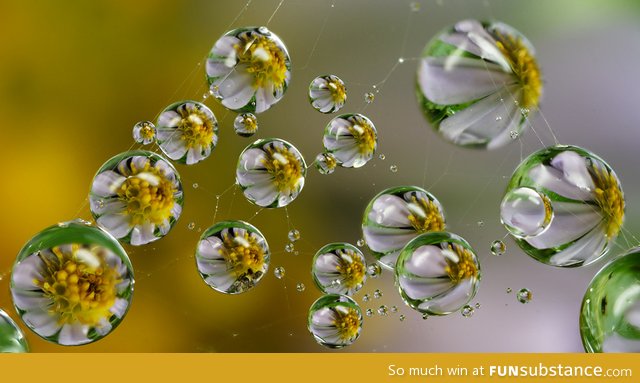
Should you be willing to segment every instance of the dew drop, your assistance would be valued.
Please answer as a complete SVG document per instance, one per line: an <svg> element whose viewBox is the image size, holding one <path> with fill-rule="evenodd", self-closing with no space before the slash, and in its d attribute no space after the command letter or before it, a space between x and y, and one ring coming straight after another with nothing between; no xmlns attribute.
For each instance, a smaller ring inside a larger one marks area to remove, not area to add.
<svg viewBox="0 0 640 383"><path fill-rule="evenodd" d="M372 309L370 308L365 311L366 316L370 317L373 316L374 313Z"/></svg>
<svg viewBox="0 0 640 383"><path fill-rule="evenodd" d="M364 94L364 99L367 104L371 104L374 100L375 99L375 95L373 93L369 92L368 92Z"/></svg>
<svg viewBox="0 0 640 383"><path fill-rule="evenodd" d="M358 247L362 247L366 244L365 243L364 239L359 239L356 244L357 244Z"/></svg>
<svg viewBox="0 0 640 383"><path fill-rule="evenodd" d="M529 303L532 299L532 293L529 289L525 288L523 288L518 291L517 295L517 299L520 303L524 304Z"/></svg>
<svg viewBox="0 0 640 383"><path fill-rule="evenodd" d="M285 246L285 251L289 253L293 252L294 250L294 244L292 243L287 243Z"/></svg>
<svg viewBox="0 0 640 383"><path fill-rule="evenodd" d="M195 189L197 189L199 186L199 184L197 183L193 183L192 187Z"/></svg>
<svg viewBox="0 0 640 383"><path fill-rule="evenodd" d="M478 309L480 309L481 305L479 302L475 304L475 308Z"/></svg>
<svg viewBox="0 0 640 383"><path fill-rule="evenodd" d="M379 157L380 160L385 160L386 158L385 154L380 154Z"/></svg>
<svg viewBox="0 0 640 383"><path fill-rule="evenodd" d="M406 318L404 314L401 314L399 317L399 321L403 322L403 320L404 322Z"/></svg>
<svg viewBox="0 0 640 383"><path fill-rule="evenodd" d="M187 227L189 230L193 230L195 228L195 224L194 222L190 222L187 226Z"/></svg>
<svg viewBox="0 0 640 383"><path fill-rule="evenodd" d="M387 316L389 311L387 306L386 305L382 305L377 309L378 315L383 316Z"/></svg>
<svg viewBox="0 0 640 383"><path fill-rule="evenodd" d="M389 169L390 169L391 172L395 173L399 170L398 169L397 165L391 165Z"/></svg>
<svg viewBox="0 0 640 383"><path fill-rule="evenodd" d="M478 221L477 224L478 227L483 227L484 225L484 221L480 220L482 221Z"/></svg>
<svg viewBox="0 0 640 383"><path fill-rule="evenodd" d="M398 307L394 305L394 306L391 307L391 312L393 313L397 313L398 311Z"/></svg>
<svg viewBox="0 0 640 383"><path fill-rule="evenodd" d="M474 308L468 305L466 305L462 308L461 312L462 316L466 318L472 317L474 313Z"/></svg>
<svg viewBox="0 0 640 383"><path fill-rule="evenodd" d="M425 313L425 314L422 315L422 319L425 320L427 320L429 317L429 315Z"/></svg>
<svg viewBox="0 0 640 383"><path fill-rule="evenodd" d="M383 293L378 289L376 289L373 294L373 297L376 299L378 299L382 297L383 295Z"/></svg>
<svg viewBox="0 0 640 383"><path fill-rule="evenodd" d="M274 269L274 274L277 279L282 279L285 275L285 271L284 267L280 266L279 266Z"/></svg>
<svg viewBox="0 0 640 383"><path fill-rule="evenodd" d="M511 288L507 288L506 291L507 295L508 294L512 292L512 289Z"/></svg>
<svg viewBox="0 0 640 383"><path fill-rule="evenodd" d="M369 294L365 294L362 298L363 302L367 302L370 301L370 296Z"/></svg>
<svg viewBox="0 0 640 383"><path fill-rule="evenodd" d="M368 276L372 278L376 278L381 275L382 271L382 269L380 265L376 263L373 263L367 266L367 272Z"/></svg>
<svg viewBox="0 0 640 383"><path fill-rule="evenodd" d="M299 292L301 292L305 291L306 287L303 283L298 283L296 286L296 290Z"/></svg>
<svg viewBox="0 0 640 383"><path fill-rule="evenodd" d="M500 256L504 254L506 250L506 246L504 242L500 240L495 240L491 245L491 249L490 247L491 253L495 256Z"/></svg>
<svg viewBox="0 0 640 383"><path fill-rule="evenodd" d="M293 229L288 232L288 239L292 242L294 242L300 240L301 236L299 231L297 229Z"/></svg>
<svg viewBox="0 0 640 383"><path fill-rule="evenodd" d="M518 139L519 135L520 134L516 131L510 131L510 135L511 139L516 140L514 139Z"/></svg>

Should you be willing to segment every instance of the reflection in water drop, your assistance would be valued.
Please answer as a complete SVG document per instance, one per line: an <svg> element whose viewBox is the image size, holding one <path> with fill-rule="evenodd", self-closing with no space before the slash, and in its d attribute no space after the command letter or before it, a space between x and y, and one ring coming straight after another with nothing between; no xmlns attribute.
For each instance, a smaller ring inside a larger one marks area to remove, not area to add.
<svg viewBox="0 0 640 383"><path fill-rule="evenodd" d="M506 250L506 246L504 242L500 240L495 240L492 244L490 250L491 248L491 253L495 256L500 256L504 254Z"/></svg>
<svg viewBox="0 0 640 383"><path fill-rule="evenodd" d="M523 288L518 291L517 296L517 300L521 303L525 304L530 302L532 299L532 293L529 289L525 288Z"/></svg>
<svg viewBox="0 0 640 383"><path fill-rule="evenodd" d="M472 317L474 313L474 308L468 305L466 305L462 308L461 312L462 316L466 318Z"/></svg>
<svg viewBox="0 0 640 383"><path fill-rule="evenodd" d="M281 279L285 276L285 271L284 267L280 266L274 269L274 274L276 278Z"/></svg>

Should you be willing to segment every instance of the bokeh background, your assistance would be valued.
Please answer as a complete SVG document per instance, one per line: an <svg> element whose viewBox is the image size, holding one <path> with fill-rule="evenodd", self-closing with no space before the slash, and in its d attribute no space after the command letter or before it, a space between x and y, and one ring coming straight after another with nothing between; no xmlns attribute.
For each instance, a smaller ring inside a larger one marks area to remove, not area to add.
<svg viewBox="0 0 640 383"><path fill-rule="evenodd" d="M139 120L153 119L166 105L181 99L201 99L206 90L202 61L217 38L231 27L266 24L285 41L293 62L293 80L283 101L259 117L259 137L281 137L297 145L309 163L322 148L322 130L331 117L313 111L307 100L307 85L318 74L337 74L349 87L345 112L364 112L379 128L379 150L387 159L374 159L362 169L340 169L326 177L309 168L305 191L286 209L259 211L232 187L237 156L252 140L233 135L233 116L213 100L207 100L220 122L220 141L211 158L192 167L178 165L186 192L184 214L168 237L142 248L127 248L136 270L136 289L131 309L120 327L98 343L74 348L63 347L41 340L18 320L35 352L283 352L325 352L306 331L307 309L320 294L311 281L310 266L313 253L325 243L340 241L355 243L361 236L360 223L365 206L375 194L386 187L409 184L424 186L444 204L450 230L465 237L475 248L482 262L483 279L476 299L481 305L470 319L457 314L424 320L400 301L389 272L369 282L356 297L363 309L397 305L399 313L366 318L360 340L343 351L434 352L456 351L555 352L582 351L578 327L579 307L588 282L605 262L578 269L556 269L527 258L509 238L505 256L490 256L490 243L506 235L498 220L498 206L511 173L525 155L543 147L530 130L518 141L492 152L463 149L446 143L425 123L414 96L415 59L429 39L443 28L464 18L499 19L522 31L535 45L545 84L541 111L561 143L586 147L607 160L621 178L627 201L626 238L621 238L610 257L617 255L636 243L630 235L640 233L640 182L637 151L640 144L640 3L634 0L553 0L419 1L420 12L411 12L410 1L370 0L285 0L274 15L280 0L226 1L37 1L1 0L0 5L0 139L4 164L0 192L0 306L17 320L9 292L10 269L19 250L36 232L57 222L77 218L90 219L86 198L94 172L110 157L132 147L131 127ZM265 233L273 252L270 272L255 289L239 296L226 296L211 289L198 276L193 255L199 232L210 225L220 219L248 219ZM289 227L299 229L303 239L295 244L298 255L284 252ZM538 114L531 123L546 144L553 144L546 121ZM525 305L518 303L514 292L523 287L533 290L533 300ZM363 303L362 295L380 289L384 296ZM287 269L283 280L276 279L271 271L278 265ZM363 94L378 89L373 104L365 104ZM295 291L298 283L306 284L305 292ZM222 194L218 208L214 196Z"/></svg>

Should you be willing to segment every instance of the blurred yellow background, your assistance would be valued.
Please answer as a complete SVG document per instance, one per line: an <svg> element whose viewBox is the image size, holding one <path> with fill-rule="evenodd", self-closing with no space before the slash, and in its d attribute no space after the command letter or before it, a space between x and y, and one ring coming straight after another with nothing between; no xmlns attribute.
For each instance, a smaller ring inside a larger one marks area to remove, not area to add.
<svg viewBox="0 0 640 383"><path fill-rule="evenodd" d="M463 236L475 247L483 266L483 280L476 301L482 305L469 320L457 314L425 321L401 302L389 273L369 282L356 297L363 309L397 305L401 313L366 319L361 339L345 351L581 351L577 321L580 301L590 279L604 263L577 270L557 270L534 262L507 240L507 256L489 257L490 242L506 235L498 220L498 205L510 174L524 155L542 147L530 130L521 141L490 153L458 148L443 141L424 121L414 96L415 59L429 39L443 28L463 18L500 19L524 33L536 47L545 80L542 112L562 143L584 146L607 160L620 176L627 199L627 231L638 234L640 190L636 153L640 136L640 76L640 7L636 1L552 1L498 0L420 1L420 12L410 12L410 1L358 0L285 1L274 15L280 0L228 1L0 1L0 130L4 165L0 195L3 206L0 222L0 307L16 319L9 292L10 269L19 250L35 233L57 222L78 218L90 219L86 197L95 171L109 158L132 147L131 127L140 120L152 120L167 104L184 99L201 100L206 88L203 61L216 39L232 27L267 24L286 43L293 62L293 81L282 102L259 117L259 133L253 138L241 138L232 133L233 113L226 112L214 99L206 100L220 122L220 141L209 159L192 167L178 165L185 191L185 210L168 237L141 248L127 247L137 275L132 308L118 329L98 343L79 347L62 347L41 340L17 319L35 352L102 351L127 352L237 352L324 351L306 331L306 311L319 294L310 277L311 257L322 244L339 241L355 243L360 237L361 215L370 198L386 187L409 184L427 187L444 205L450 230ZM308 83L319 74L336 74L347 83L348 97L344 112L364 112L378 127L381 159L376 158L362 169L341 169L326 177L310 167L303 194L285 210L261 210L249 204L233 185L238 154L257 137L280 137L295 144L310 164L322 148L322 132L331 117L319 114L307 102ZM200 232L212 224L214 219L250 219L266 235L273 254L269 273L253 291L229 297L210 289L198 276L193 255ZM297 256L284 252L289 224L301 232ZM534 301L524 307L505 288L534 290ZM533 126L547 144L552 144L544 118L536 117ZM362 295L380 288L384 297L362 303ZM278 281L271 271L278 265L286 268L286 277ZM363 94L378 88L373 104L365 105ZM633 244L622 239L614 255ZM216 209L216 196L229 189ZM296 292L296 283L305 283L306 291Z"/></svg>

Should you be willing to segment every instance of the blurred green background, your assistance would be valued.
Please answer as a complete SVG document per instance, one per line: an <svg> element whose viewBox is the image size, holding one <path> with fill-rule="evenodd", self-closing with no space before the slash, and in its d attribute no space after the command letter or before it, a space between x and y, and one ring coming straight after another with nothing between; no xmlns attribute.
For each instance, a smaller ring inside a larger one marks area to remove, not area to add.
<svg viewBox="0 0 640 383"><path fill-rule="evenodd" d="M324 244L337 241L357 242L362 213L370 198L386 187L409 184L427 187L444 205L450 230L465 237L475 248L482 262L483 280L475 301L482 304L471 319L458 314L425 320L401 302L389 273L369 282L356 297L363 309L397 305L400 313L366 318L362 335L347 351L582 351L577 324L580 301L588 283L604 262L585 268L564 270L541 265L525 255L508 239L506 256L491 257L489 245L507 233L499 224L498 206L508 178L523 156L543 147L530 130L519 141L493 152L462 149L446 143L425 123L414 96L415 59L429 39L441 29L464 18L499 19L523 32L536 47L545 82L541 111L561 143L586 147L607 160L620 176L627 199L626 233L640 233L640 186L637 157L640 122L640 3L634 0L500 1L419 1L420 12L411 12L410 1L358 0L284 1L268 26L286 43L293 62L293 80L284 100L259 117L260 129L256 137L280 137L295 144L310 164L322 148L322 130L331 117L317 112L307 102L307 85L318 74L336 74L345 81L349 92L345 112L364 112L375 124L379 133L379 150L387 159L374 159L362 169L340 169L326 177L309 168L305 191L285 210L262 210L251 220L266 236L273 252L270 272L254 290L238 296L226 296L209 288L198 276L193 255L199 234L218 219L251 219L258 210L232 188L223 195L216 210L216 197L233 185L238 153L253 140L233 135L233 113L228 113L213 100L206 100L220 121L220 140L210 159L192 167L178 166L185 187L185 210L169 236L143 248L127 248L135 268L136 288L131 309L120 327L98 343L74 348L58 346L39 339L18 320L35 352L103 351L126 352L325 352L306 331L307 309L319 295L310 277L311 256ZM168 104L183 99L201 99L205 91L203 60L217 38L232 27L267 24L280 0L236 1L34 1L2 0L0 4L0 130L4 164L0 196L3 206L0 222L0 306L17 320L9 294L10 269L18 251L35 233L59 221L90 217L86 199L92 177L105 160L132 147L131 127L139 120L152 120ZM301 232L297 255L284 252L289 224ZM553 144L545 120L538 113L532 124L546 144ZM525 306L517 302L514 292L523 287L533 290L533 301ZM636 242L622 238L611 254L616 256ZM383 297L363 303L362 295L380 288ZM286 269L285 279L277 280L271 271L278 265ZM363 94L378 88L373 104L365 104ZM305 292L296 291L297 282L306 284Z"/></svg>

